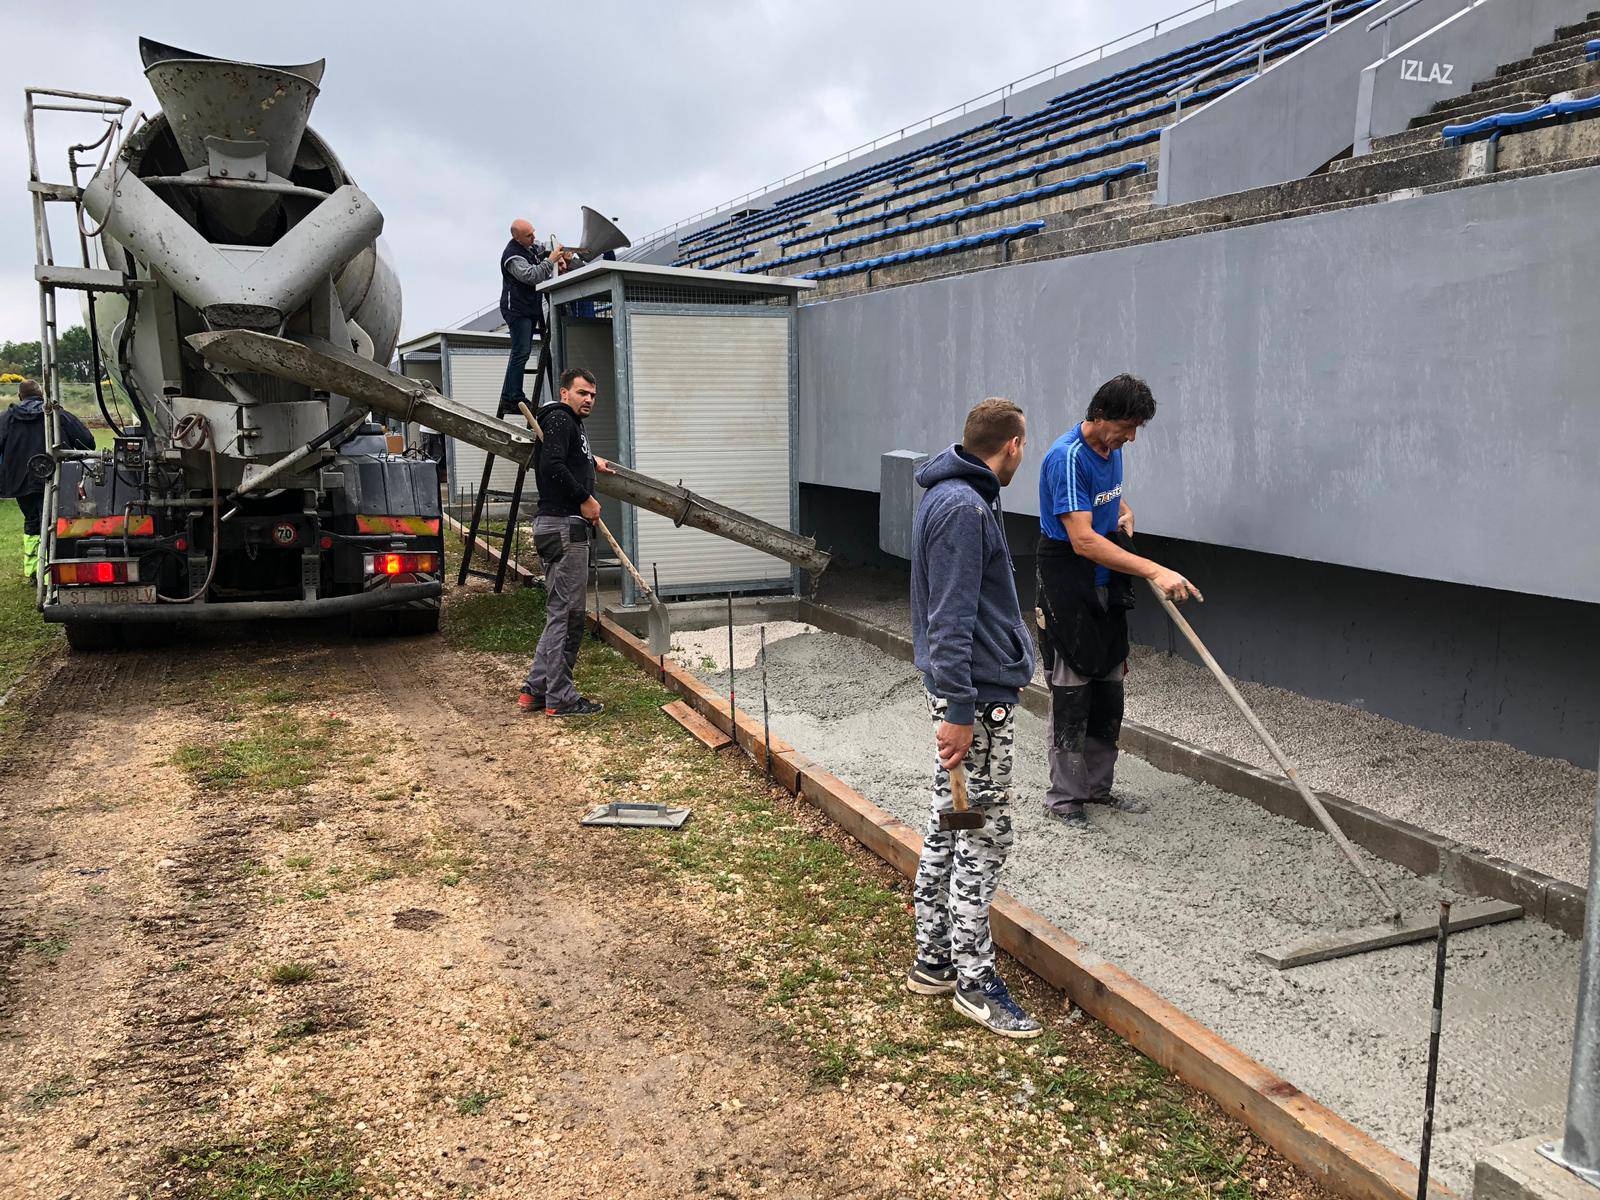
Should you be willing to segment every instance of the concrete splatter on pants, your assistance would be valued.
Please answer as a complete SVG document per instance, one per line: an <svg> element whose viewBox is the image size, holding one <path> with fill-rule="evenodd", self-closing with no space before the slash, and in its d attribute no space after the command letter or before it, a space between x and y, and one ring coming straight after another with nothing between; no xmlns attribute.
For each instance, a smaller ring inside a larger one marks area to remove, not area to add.
<svg viewBox="0 0 1600 1200"><path fill-rule="evenodd" d="M588 523L584 519L541 515L536 517L533 528L536 547L544 570L547 601L547 619L523 686L535 696L544 696L546 708L560 708L582 699L572 679L584 631L585 599L591 540Z"/></svg>
<svg viewBox="0 0 1600 1200"><path fill-rule="evenodd" d="M1079 676L1058 655L1048 675L1051 697L1049 766L1051 784L1045 796L1046 807L1059 812L1071 804L1081 804L1108 798L1113 785L1124 702L1124 677L1128 669L1125 662L1097 680Z"/></svg>
<svg viewBox="0 0 1600 1200"><path fill-rule="evenodd" d="M973 743L964 760L969 804L984 813L987 822L980 830L940 831L938 814L952 810L953 800L948 770L936 764L930 813L914 887L914 901L918 958L930 964L954 963L962 983L974 983L993 967L995 958L988 913L1014 837L1010 812L1015 705L981 704L973 726ZM934 725L943 720L947 702L930 694L927 698Z"/></svg>

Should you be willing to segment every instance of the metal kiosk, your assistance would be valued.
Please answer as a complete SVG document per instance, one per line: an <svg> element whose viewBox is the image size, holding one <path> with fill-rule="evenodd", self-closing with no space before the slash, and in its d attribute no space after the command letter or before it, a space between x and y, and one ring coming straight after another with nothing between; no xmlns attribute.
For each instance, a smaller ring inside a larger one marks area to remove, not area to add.
<svg viewBox="0 0 1600 1200"><path fill-rule="evenodd" d="M695 270L619 261L599 261L540 285L550 301L552 354L557 375L569 367L586 367L596 378L600 401L588 424L595 451L647 474L674 481L790 531L798 524L795 312L799 293L817 286L807 280ZM648 580L655 571L664 598L796 590L798 570L779 558L613 500L602 499L603 516ZM623 576L624 603L636 602L634 582Z"/></svg>

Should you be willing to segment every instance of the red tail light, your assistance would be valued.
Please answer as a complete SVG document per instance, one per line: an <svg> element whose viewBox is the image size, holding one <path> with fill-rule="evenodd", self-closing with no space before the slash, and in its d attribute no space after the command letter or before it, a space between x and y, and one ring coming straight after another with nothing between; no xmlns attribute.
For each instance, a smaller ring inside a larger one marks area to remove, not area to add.
<svg viewBox="0 0 1600 1200"><path fill-rule="evenodd" d="M130 563L122 560L84 560L52 563L51 568L53 580L59 585L104 585L128 583Z"/></svg>
<svg viewBox="0 0 1600 1200"><path fill-rule="evenodd" d="M437 574L440 569L438 553L387 553L364 556L366 574L392 576L404 574Z"/></svg>

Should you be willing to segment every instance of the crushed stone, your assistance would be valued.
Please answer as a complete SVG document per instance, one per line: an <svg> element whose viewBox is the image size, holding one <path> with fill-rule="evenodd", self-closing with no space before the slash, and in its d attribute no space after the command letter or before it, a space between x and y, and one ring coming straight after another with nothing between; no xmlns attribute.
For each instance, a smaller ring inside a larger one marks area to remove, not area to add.
<svg viewBox="0 0 1600 1200"><path fill-rule="evenodd" d="M1431 998L1433 947L1422 943L1277 973L1251 953L1322 930L1372 924L1371 898L1330 839L1217 790L1123 756L1117 788L1152 805L1144 816L1091 810L1092 831L1076 835L1044 817L1041 802L1047 782L1044 723L1025 711L1018 713L1015 821L1018 841L1001 883L1019 899L1401 1155L1414 1158L1419 1137ZM1577 943L1544 925L1524 921L1458 934L1450 946L1434 1162L1439 1182L1467 1194L1476 1156L1490 1145L1559 1128L1570 1059L1578 956ZM885 809L920 829L925 823L933 753L929 718L915 669L853 639L818 632L769 644L769 698L773 730ZM1408 912L1432 910L1440 896L1438 885L1368 856L1368 863ZM726 673L701 672L709 686L726 688Z"/></svg>
<svg viewBox="0 0 1600 1200"><path fill-rule="evenodd" d="M669 654L683 669L696 671L709 670L726 671L728 663L728 628L724 625L696 631L672 631ZM735 671L751 668L757 664L760 642L760 625L747 625L734 627L733 661ZM766 640L769 650L776 642L799 635L818 632L815 627L804 623L789 621L766 622Z"/></svg>
<svg viewBox="0 0 1600 1200"><path fill-rule="evenodd" d="M1596 773L1562 760L1532 755L1502 742L1463 739L1410 726L1364 710L1257 683L1237 681L1240 690L1309 785L1567 882L1586 885L1597 782ZM1277 774L1276 765L1203 665L1144 646L1133 647L1126 699L1126 718ZM891 570L835 569L823 577L819 600L879 626L910 636L905 575Z"/></svg>

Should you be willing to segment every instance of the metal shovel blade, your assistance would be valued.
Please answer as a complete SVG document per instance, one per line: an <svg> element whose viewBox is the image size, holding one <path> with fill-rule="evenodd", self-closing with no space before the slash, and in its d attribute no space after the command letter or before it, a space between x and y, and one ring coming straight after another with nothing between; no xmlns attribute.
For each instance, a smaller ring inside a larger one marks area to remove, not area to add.
<svg viewBox="0 0 1600 1200"><path fill-rule="evenodd" d="M663 656L669 651L671 638L669 614L664 603L652 592L650 596L647 630L648 649L651 654L658 657Z"/></svg>

